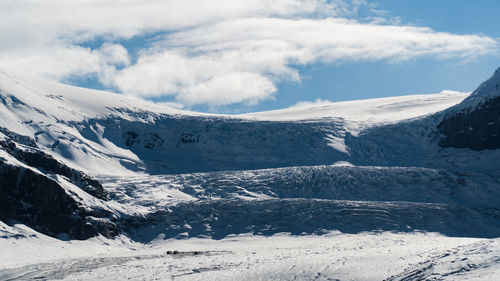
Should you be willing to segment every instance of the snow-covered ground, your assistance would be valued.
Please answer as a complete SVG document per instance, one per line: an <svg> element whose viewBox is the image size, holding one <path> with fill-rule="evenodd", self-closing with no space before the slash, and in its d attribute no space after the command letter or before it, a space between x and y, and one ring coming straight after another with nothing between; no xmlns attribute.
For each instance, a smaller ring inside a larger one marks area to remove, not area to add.
<svg viewBox="0 0 500 281"><path fill-rule="evenodd" d="M452 238L433 233L406 233L374 232L354 234L343 234L339 232L331 232L323 235L312 235L292 236L282 233L267 237L246 235L232 236L219 240L203 238L156 240L148 244L134 243L123 237L112 240L96 238L85 241L62 241L33 233L36 237L0 239L0 280L115 280L119 279L136 280L421 280L425 279L440 280L497 280L500 276L500 239ZM32 232L20 226L17 230L27 234Z"/></svg>
<svg viewBox="0 0 500 281"><path fill-rule="evenodd" d="M0 70L0 126L33 139L41 150L67 165L95 176L109 194L110 201L98 199L84 192L61 175L49 175L81 204L90 209L97 206L115 215L122 234L114 239L99 237L83 241L64 241L68 234L60 233L59 239L48 237L14 221L9 225L0 222L0 280L60 279L75 280L101 280L122 279L147 280L500 280L500 210L500 173L497 168L500 150L475 152L467 149L442 148L437 145L440 135L436 128L442 116L439 112L459 103L469 94L447 91L438 94L406 96L347 102L307 104L281 110L232 116L197 113L179 110L126 96L58 84ZM0 160L11 165L41 173L45 172L21 162L7 152L0 149ZM482 85L482 90L496 89Z"/></svg>

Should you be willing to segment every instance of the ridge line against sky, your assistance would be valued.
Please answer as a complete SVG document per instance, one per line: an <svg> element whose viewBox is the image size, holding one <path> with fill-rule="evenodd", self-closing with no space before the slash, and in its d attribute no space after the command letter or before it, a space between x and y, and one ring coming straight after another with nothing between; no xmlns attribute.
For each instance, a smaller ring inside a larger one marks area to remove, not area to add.
<svg viewBox="0 0 500 281"><path fill-rule="evenodd" d="M343 87L357 94L371 89L353 86L366 76L396 73L407 65L408 69L429 67L436 70L455 66L457 69L483 67L481 74L492 72L492 62L485 63L483 58L498 59L498 42L494 34L485 34L481 27L472 32L441 31L418 23L420 14L403 13L399 15L394 14L400 8L411 4L395 4L389 0L374 1L314 0L218 0L208 1L182 0L119 0L76 0L72 1L54 0L41 1L27 0L13 1L9 0L0 2L0 66L15 71L87 87L106 89L159 101L166 101L175 106L214 111L247 111L251 109L272 109L294 104L302 100L359 98L342 92ZM447 8L424 0L419 3L435 10ZM360 97L375 97L384 95L381 89L373 88L373 94ZM466 89L459 85L453 90L472 90L473 77ZM421 90L427 88L405 86L399 89ZM406 23L412 16L417 20L417 25ZM414 70L413 79L418 83L419 72ZM388 84L385 96L394 92ZM383 7L393 7L395 12L387 11ZM401 78L405 81L411 81L411 75ZM347 81L327 82L339 78ZM456 17L467 11L455 12ZM375 82L366 77L367 84Z"/></svg>

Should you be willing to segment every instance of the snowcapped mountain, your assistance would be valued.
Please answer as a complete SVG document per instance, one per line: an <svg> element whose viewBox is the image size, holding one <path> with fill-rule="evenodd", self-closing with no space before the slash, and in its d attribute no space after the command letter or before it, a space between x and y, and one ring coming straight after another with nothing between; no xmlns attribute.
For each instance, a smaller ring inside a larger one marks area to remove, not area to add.
<svg viewBox="0 0 500 281"><path fill-rule="evenodd" d="M500 69L497 69L492 77L478 87L468 98L458 105L450 109L443 120L439 125L440 130L446 137L440 141L440 145L445 147L468 148L475 150L494 149L500 149Z"/></svg>
<svg viewBox="0 0 500 281"><path fill-rule="evenodd" d="M61 233L65 233L74 238L87 239L100 233L110 238L117 234L116 227L110 220L113 216L112 212L101 204L95 204L95 201L101 200L108 201L108 195L99 182L83 173L67 166L59 162L49 155L40 150L32 139L16 134L2 127L0 135L0 196L0 219L6 222L16 220L31 226L38 231L55 236Z"/></svg>
<svg viewBox="0 0 500 281"><path fill-rule="evenodd" d="M405 233L434 232L453 237L495 238L500 236L498 203L500 199L499 141L500 127L500 70L471 94L448 91L431 95L418 95L333 103L306 104L281 110L238 115L205 114L180 110L123 95L80 88L41 80L2 70L0 76L0 217L3 222L0 231L6 240L30 236L34 232L15 225L17 221L41 233L62 239L85 239L98 235L111 238L121 235L138 242L148 243L163 239L207 237L217 239L250 233L267 237L280 233L317 235L337 231L352 234L377 231ZM413 274L411 270L393 274L394 281ZM17 276L15 271L10 271L0 277Z"/></svg>
<svg viewBox="0 0 500 281"><path fill-rule="evenodd" d="M297 107L278 111L230 116L202 114L178 110L126 96L68 86L4 72L0 72L0 126L31 138L46 152L62 162L91 174L126 175L133 173L151 173L155 174L248 169L325 164L351 160L349 149L345 143L347 135L357 135L363 130L377 125L391 123L430 114L454 105L464 99L467 94L451 92L431 95L408 96Z"/></svg>

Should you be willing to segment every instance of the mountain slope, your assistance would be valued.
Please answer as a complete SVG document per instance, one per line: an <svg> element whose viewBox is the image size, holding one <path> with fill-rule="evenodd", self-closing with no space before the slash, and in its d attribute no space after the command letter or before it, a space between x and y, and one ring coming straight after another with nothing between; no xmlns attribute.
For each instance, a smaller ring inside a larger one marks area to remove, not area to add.
<svg viewBox="0 0 500 281"><path fill-rule="evenodd" d="M13 74L2 71L0 75L0 125L20 134L33 138L42 150L68 165L92 174L125 175L132 173L151 173L155 174L266 168L305 165L331 164L340 161L349 161L349 148L344 144L347 134L356 135L362 130L389 122L395 122L436 112L459 102L466 96L456 93L399 97L298 107L281 111L232 116L210 115L177 110L125 96L64 85Z"/></svg>
<svg viewBox="0 0 500 281"><path fill-rule="evenodd" d="M230 116L187 112L116 94L73 87L0 71L0 279L17 280L38 279L99 280L117 279L244 280L271 279L411 280L435 278L450 280L498 280L500 238L500 172L498 168L500 153L495 141L498 112L497 73L462 102L466 94L446 92L441 94L397 97L360 101L306 105L276 111Z"/></svg>
<svg viewBox="0 0 500 281"><path fill-rule="evenodd" d="M6 127L6 143L0 150L9 168L3 188L17 213L5 216L3 220L19 220L43 232L54 236L66 231L72 237L89 237L81 231L42 227L39 221L21 220L24 197L15 195L21 168L32 171L61 195L68 209L60 212L81 218L84 224L95 225L93 234L114 235L124 233L140 241L149 241L155 237L202 236L221 238L227 235L249 232L268 235L278 232L307 233L335 230L355 232L381 229L399 231L434 231L456 236L497 237L500 232L496 203L499 198L500 175L495 165L499 150L486 154L469 150L456 151L451 148L443 148L442 127L470 98L450 109L445 109L462 101L467 94L447 92L439 94L397 97L360 101L301 106L278 111L231 116L194 113L182 111L121 95L84 89L12 74L2 71L0 75L0 126ZM483 110L480 103L472 105L469 110ZM96 176L100 183L86 176L83 172ZM37 207L32 212L46 210L45 205ZM472 231L467 227L480 221ZM293 218L298 224L287 221L286 217ZM30 145L19 143L22 138Z"/></svg>
<svg viewBox="0 0 500 281"><path fill-rule="evenodd" d="M440 141L440 145L444 147L467 148L475 150L496 149L500 148L500 68L497 69L492 77L482 84L465 100L460 104L448 110L447 114L439 125L440 132L444 134L445 138Z"/></svg>
<svg viewBox="0 0 500 281"><path fill-rule="evenodd" d="M4 128L0 128L0 220L7 222L17 221L27 225L40 232L55 236L64 234L73 239L86 239L101 234L107 237L111 237L117 234L117 227L111 220L115 215L107 208L102 200L109 200L106 192L98 181L57 161L49 155L39 150L35 142L31 139L14 133Z"/></svg>

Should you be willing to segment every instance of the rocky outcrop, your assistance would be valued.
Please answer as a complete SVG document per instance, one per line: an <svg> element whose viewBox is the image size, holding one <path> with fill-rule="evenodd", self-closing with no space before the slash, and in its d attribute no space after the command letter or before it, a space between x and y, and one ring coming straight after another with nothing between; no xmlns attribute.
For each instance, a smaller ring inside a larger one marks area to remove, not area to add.
<svg viewBox="0 0 500 281"><path fill-rule="evenodd" d="M101 184L96 180L90 177L82 172L67 166L53 158L51 155L45 153L38 148L34 140L28 137L19 135L4 128L0 128L0 132L6 136L6 139L0 141L0 147L19 161L29 166L36 168L45 172L64 176L76 185L86 192L102 200L108 200L108 195Z"/></svg>
<svg viewBox="0 0 500 281"><path fill-rule="evenodd" d="M141 144L142 142L143 147L150 150L154 150L154 149L159 147L165 142L158 134L154 133L148 133L144 135L140 135L137 133L132 131L128 131L124 133L123 134L123 138L127 147L129 147L135 144Z"/></svg>
<svg viewBox="0 0 500 281"><path fill-rule="evenodd" d="M76 199L77 195L69 192L55 179L57 175L63 176L70 182L95 197L102 199L107 199L107 194L100 183L96 180L81 172L71 168L59 162L47 154L39 150L32 139L14 133L2 128L1 133L5 136L0 141L0 148L24 165L18 165L0 156L0 220L7 223L20 222L42 233L52 236L62 235L74 239L86 239L100 234L107 237L112 237L118 234L112 213L99 207L85 205Z"/></svg>
<svg viewBox="0 0 500 281"><path fill-rule="evenodd" d="M469 148L475 150L496 149L500 148L500 97L493 97L483 102L479 105L472 109L465 109L454 113L447 117L438 125L439 131L445 136L440 141L440 147Z"/></svg>

